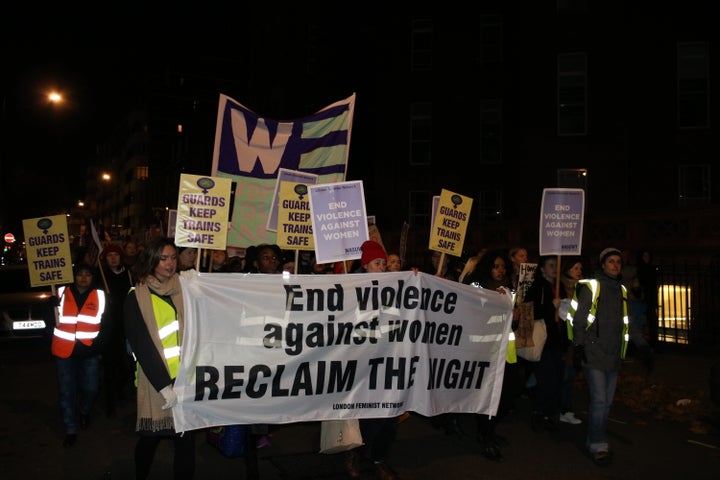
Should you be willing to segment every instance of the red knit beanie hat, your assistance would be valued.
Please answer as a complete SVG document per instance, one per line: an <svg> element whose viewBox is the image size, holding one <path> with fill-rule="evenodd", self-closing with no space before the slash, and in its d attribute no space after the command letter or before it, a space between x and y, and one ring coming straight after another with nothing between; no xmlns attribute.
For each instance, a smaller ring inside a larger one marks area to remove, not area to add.
<svg viewBox="0 0 720 480"><path fill-rule="evenodd" d="M109 244L103 249L102 254L103 258L104 257L109 253L113 252L118 254L122 257L124 254L123 250L119 245L115 244Z"/></svg>
<svg viewBox="0 0 720 480"><path fill-rule="evenodd" d="M377 258L381 258L387 261L387 254L384 249L379 243L372 240L366 240L361 246L361 265L364 266Z"/></svg>

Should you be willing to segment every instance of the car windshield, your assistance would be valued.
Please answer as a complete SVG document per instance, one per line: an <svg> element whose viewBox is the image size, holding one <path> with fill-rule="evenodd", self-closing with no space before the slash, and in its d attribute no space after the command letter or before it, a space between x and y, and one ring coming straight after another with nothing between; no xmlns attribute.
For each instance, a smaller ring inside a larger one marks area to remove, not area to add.
<svg viewBox="0 0 720 480"><path fill-rule="evenodd" d="M33 291L47 291L49 286L31 287L28 269L26 265L8 265L0 267L0 293L13 293Z"/></svg>

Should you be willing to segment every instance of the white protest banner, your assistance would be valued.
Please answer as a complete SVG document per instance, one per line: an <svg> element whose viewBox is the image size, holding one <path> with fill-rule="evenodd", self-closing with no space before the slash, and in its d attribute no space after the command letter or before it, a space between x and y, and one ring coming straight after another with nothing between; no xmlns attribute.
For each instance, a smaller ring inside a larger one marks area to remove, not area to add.
<svg viewBox="0 0 720 480"><path fill-rule="evenodd" d="M540 234L539 243L539 255L581 255L585 193L583 189L561 188L544 188L543 193L539 230Z"/></svg>
<svg viewBox="0 0 720 480"><path fill-rule="evenodd" d="M49 285L73 283L72 260L66 215L57 215L55 216L43 217L23 220L23 230L26 243L26 249L28 268L31 286L35 287Z"/></svg>
<svg viewBox="0 0 720 480"><path fill-rule="evenodd" d="M232 180L225 178L200 176L185 174L181 174L178 198L178 203L175 232L175 244L179 247L187 247L220 250L226 250L230 198L232 187Z"/></svg>
<svg viewBox="0 0 720 480"><path fill-rule="evenodd" d="M177 432L227 424L286 423L331 419L390 417L410 410L430 417L445 412L496 414L501 393L512 312L511 295L448 281L434 276L410 271L376 274L306 275L280 275L188 272L181 277L184 298L185 324L180 367L174 387L179 399L173 411Z"/></svg>
<svg viewBox="0 0 720 480"><path fill-rule="evenodd" d="M317 263L329 263L357 259L361 258L361 246L364 241L368 240L369 236L363 186L362 181L349 181L329 184L313 185L309 186L309 193L316 258Z"/></svg>

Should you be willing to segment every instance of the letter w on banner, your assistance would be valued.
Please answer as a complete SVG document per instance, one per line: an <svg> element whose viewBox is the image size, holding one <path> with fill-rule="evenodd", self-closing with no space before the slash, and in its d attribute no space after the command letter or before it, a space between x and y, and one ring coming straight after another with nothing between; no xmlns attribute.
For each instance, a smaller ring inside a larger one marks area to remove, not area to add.
<svg viewBox="0 0 720 480"><path fill-rule="evenodd" d="M261 117L234 100L224 95L220 95L212 169L212 176L230 178L235 184L235 195L227 242L228 246L243 247L265 243L276 243L275 233L266 229L279 168L318 174L318 183L328 183L344 181L347 168L355 97L354 92L350 97L332 104L310 116L290 121L280 121Z"/></svg>

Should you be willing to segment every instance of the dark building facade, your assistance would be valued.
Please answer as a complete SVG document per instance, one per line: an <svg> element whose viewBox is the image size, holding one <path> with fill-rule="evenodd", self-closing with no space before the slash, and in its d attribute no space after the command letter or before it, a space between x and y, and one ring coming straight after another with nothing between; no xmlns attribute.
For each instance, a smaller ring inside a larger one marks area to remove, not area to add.
<svg viewBox="0 0 720 480"><path fill-rule="evenodd" d="M631 249L650 248L660 262L681 258L718 259L720 240L720 209L711 167L720 150L712 115L719 103L711 93L718 77L718 60L711 55L718 38L708 2L672 2L648 7L626 2L563 1L559 2L484 2L473 12L437 15L419 12L400 17L377 17L361 12L342 23L290 15L268 22L248 22L242 50L202 53L190 59L180 54L158 57L144 100L110 137L89 177L104 169L112 169L118 182L107 195L93 186L96 176L88 181L89 194L96 188L96 203L104 223L115 225L125 235L141 235L169 209L175 208L180 173L210 174L219 94L226 94L265 117L284 119L303 117L355 92L357 96L347 180L363 180L368 214L374 215L387 249L404 251L407 261L418 265L428 246L432 197L447 189L474 199L464 251L471 255L483 248L525 246L534 257L538 248L540 204L544 188L566 187L586 189L583 253L592 259L608 245Z"/></svg>

